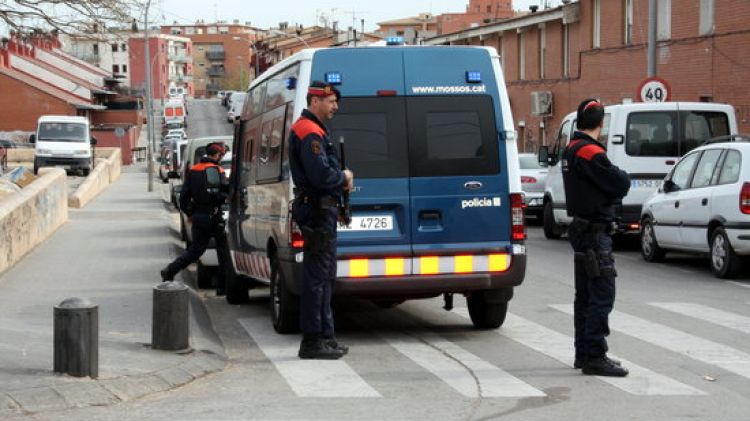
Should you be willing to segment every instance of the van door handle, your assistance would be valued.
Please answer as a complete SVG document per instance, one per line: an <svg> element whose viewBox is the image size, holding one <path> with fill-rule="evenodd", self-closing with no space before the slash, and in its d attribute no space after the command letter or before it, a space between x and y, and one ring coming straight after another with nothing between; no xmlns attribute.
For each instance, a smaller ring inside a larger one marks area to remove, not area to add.
<svg viewBox="0 0 750 421"><path fill-rule="evenodd" d="M708 200L707 198L703 198L701 202L702 205L705 206L708 204Z"/></svg>
<svg viewBox="0 0 750 421"><path fill-rule="evenodd" d="M430 221L439 221L440 217L440 213L437 211L423 211L419 215L421 220Z"/></svg>
<svg viewBox="0 0 750 421"><path fill-rule="evenodd" d="M674 206L675 208L679 208L680 204L680 202L679 201L675 201Z"/></svg>

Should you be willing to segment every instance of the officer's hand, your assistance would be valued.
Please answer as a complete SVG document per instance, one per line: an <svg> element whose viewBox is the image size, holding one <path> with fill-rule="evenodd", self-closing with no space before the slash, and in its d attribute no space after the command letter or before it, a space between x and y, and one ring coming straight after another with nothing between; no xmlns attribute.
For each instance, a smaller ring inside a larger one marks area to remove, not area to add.
<svg viewBox="0 0 750 421"><path fill-rule="evenodd" d="M343 171L345 176L346 182L343 188L344 188L345 191L350 191L353 187L353 173L349 170L347 169Z"/></svg>

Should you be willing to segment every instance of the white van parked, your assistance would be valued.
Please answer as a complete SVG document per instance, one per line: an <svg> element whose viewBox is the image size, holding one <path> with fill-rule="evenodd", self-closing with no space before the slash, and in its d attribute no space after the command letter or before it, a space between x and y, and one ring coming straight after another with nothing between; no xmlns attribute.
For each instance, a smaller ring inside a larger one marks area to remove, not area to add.
<svg viewBox="0 0 750 421"><path fill-rule="evenodd" d="M83 117L73 116L46 115L39 118L36 133L31 135L30 142L35 143L34 174L38 173L39 168L49 166L61 166L71 170L81 170L86 177L93 167L93 146L97 142L90 134L90 125L89 120Z"/></svg>
<svg viewBox="0 0 750 421"><path fill-rule="evenodd" d="M710 138L738 133L734 107L730 105L710 103L667 102L663 103L637 103L606 106L604 124L599 140L607 149L607 156L612 163L627 172L631 179L631 189L616 209L620 232L638 233L642 206L645 201L661 184L664 178L680 157ZM572 112L563 119L557 138L551 150L546 146L540 147L539 160L548 164L550 168L546 181L543 208L544 235L548 238L558 238L572 219L567 213L561 165L557 165L563 150L576 129L576 113Z"/></svg>

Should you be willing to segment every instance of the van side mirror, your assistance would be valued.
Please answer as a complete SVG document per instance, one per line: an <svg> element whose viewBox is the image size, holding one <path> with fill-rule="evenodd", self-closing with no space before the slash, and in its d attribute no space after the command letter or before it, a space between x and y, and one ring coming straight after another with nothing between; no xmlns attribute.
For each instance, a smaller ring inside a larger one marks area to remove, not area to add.
<svg viewBox="0 0 750 421"><path fill-rule="evenodd" d="M31 134L29 137L29 143L34 144L36 141L36 134Z"/></svg>
<svg viewBox="0 0 750 421"><path fill-rule="evenodd" d="M92 136L90 140L91 145L96 145L98 141L97 140L96 138Z"/></svg>
<svg viewBox="0 0 750 421"><path fill-rule="evenodd" d="M545 166L546 167L549 163L549 147L545 145L546 146L540 146L538 150L538 162L541 166Z"/></svg>

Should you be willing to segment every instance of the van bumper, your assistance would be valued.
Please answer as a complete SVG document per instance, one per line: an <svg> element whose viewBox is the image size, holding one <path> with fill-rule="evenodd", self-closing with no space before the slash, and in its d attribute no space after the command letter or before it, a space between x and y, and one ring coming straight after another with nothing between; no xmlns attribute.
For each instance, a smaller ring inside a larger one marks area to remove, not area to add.
<svg viewBox="0 0 750 421"><path fill-rule="evenodd" d="M91 169L91 158L72 158L52 157L36 156L35 158L36 162L39 167L56 166L63 166L72 168Z"/></svg>
<svg viewBox="0 0 750 421"><path fill-rule="evenodd" d="M511 288L520 285L524 280L526 268L526 255L513 255L510 266L506 271L498 273L456 274L430 275L415 275L395 277L337 278L334 288L334 294L362 297L400 297L405 299L435 296L445 293L465 293L481 290L498 290ZM287 287L295 294L300 295L303 278L303 268L302 263L297 263L295 258L296 252L280 249L277 253L279 260L281 274L287 282Z"/></svg>

